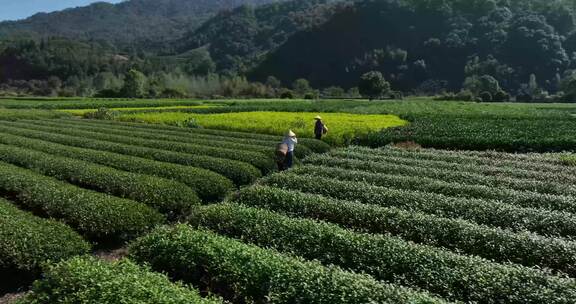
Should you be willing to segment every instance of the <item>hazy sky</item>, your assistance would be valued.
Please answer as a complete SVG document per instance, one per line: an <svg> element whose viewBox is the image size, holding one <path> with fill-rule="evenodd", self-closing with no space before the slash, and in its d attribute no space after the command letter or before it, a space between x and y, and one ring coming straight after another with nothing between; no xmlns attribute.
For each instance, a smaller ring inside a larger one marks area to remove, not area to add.
<svg viewBox="0 0 576 304"><path fill-rule="evenodd" d="M72 7L83 6L96 2L101 2L97 0L0 0L0 21L9 20L16 20L25 18L39 12L50 12ZM100 1L115 3L121 2L121 0L102 0Z"/></svg>

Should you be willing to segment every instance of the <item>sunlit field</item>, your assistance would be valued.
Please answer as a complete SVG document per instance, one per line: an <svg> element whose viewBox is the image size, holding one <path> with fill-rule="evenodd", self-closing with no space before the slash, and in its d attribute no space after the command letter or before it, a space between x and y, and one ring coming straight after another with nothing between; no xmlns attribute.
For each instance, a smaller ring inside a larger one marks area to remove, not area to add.
<svg viewBox="0 0 576 304"><path fill-rule="evenodd" d="M213 114L192 114L176 112L170 113L146 113L122 115L119 120L166 124L177 124L183 121L194 121L199 127L227 130L249 132L276 135L282 135L291 129L302 137L314 138L314 118L319 114L329 129L325 140L331 144L342 145L350 142L355 138L365 136L372 132L378 132L386 128L404 126L407 122L394 115L370 115L339 113L313 113L291 112L248 112Z"/></svg>

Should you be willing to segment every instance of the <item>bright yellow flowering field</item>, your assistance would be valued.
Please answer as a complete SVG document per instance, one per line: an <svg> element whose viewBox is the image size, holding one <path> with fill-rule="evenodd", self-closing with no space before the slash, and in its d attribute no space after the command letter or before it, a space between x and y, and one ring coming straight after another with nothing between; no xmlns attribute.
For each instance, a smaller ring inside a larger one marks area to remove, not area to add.
<svg viewBox="0 0 576 304"><path fill-rule="evenodd" d="M329 130L325 140L330 143L339 145L349 143L355 136L381 130L386 128L406 125L408 122L394 115L372 115L341 113L319 113L285 112L246 112L211 114L196 114L177 112L161 112L159 113L143 113L125 114L120 116L120 120L167 124L175 124L188 120L195 120L196 124L202 127L209 128L281 135L285 133L290 129L297 133L298 137L314 137L314 118L318 115L322 116L324 122Z"/></svg>

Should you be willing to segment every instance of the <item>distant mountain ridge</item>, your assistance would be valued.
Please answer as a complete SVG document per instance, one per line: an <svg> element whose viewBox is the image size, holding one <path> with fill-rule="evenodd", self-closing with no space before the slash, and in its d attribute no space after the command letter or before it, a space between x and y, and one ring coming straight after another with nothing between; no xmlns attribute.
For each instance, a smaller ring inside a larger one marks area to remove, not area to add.
<svg viewBox="0 0 576 304"><path fill-rule="evenodd" d="M243 5L258 5L284 1L282 0L132 0L114 4L100 2L84 7L73 8L51 13L40 13L23 20L0 22L0 38L17 37L49 37L56 36L72 39L87 40L103 42L118 46L125 46L133 44L147 45L176 39L184 34L194 30L219 11L231 9Z"/></svg>

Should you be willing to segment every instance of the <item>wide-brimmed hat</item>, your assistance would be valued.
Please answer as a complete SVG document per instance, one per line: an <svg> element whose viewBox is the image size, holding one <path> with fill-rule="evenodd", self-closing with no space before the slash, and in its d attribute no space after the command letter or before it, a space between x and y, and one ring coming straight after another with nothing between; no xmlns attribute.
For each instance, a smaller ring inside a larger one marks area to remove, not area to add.
<svg viewBox="0 0 576 304"><path fill-rule="evenodd" d="M287 137L296 137L296 134L291 130L289 130L286 134Z"/></svg>
<svg viewBox="0 0 576 304"><path fill-rule="evenodd" d="M318 120L322 120L322 117L321 116L317 116L313 119Z"/></svg>

